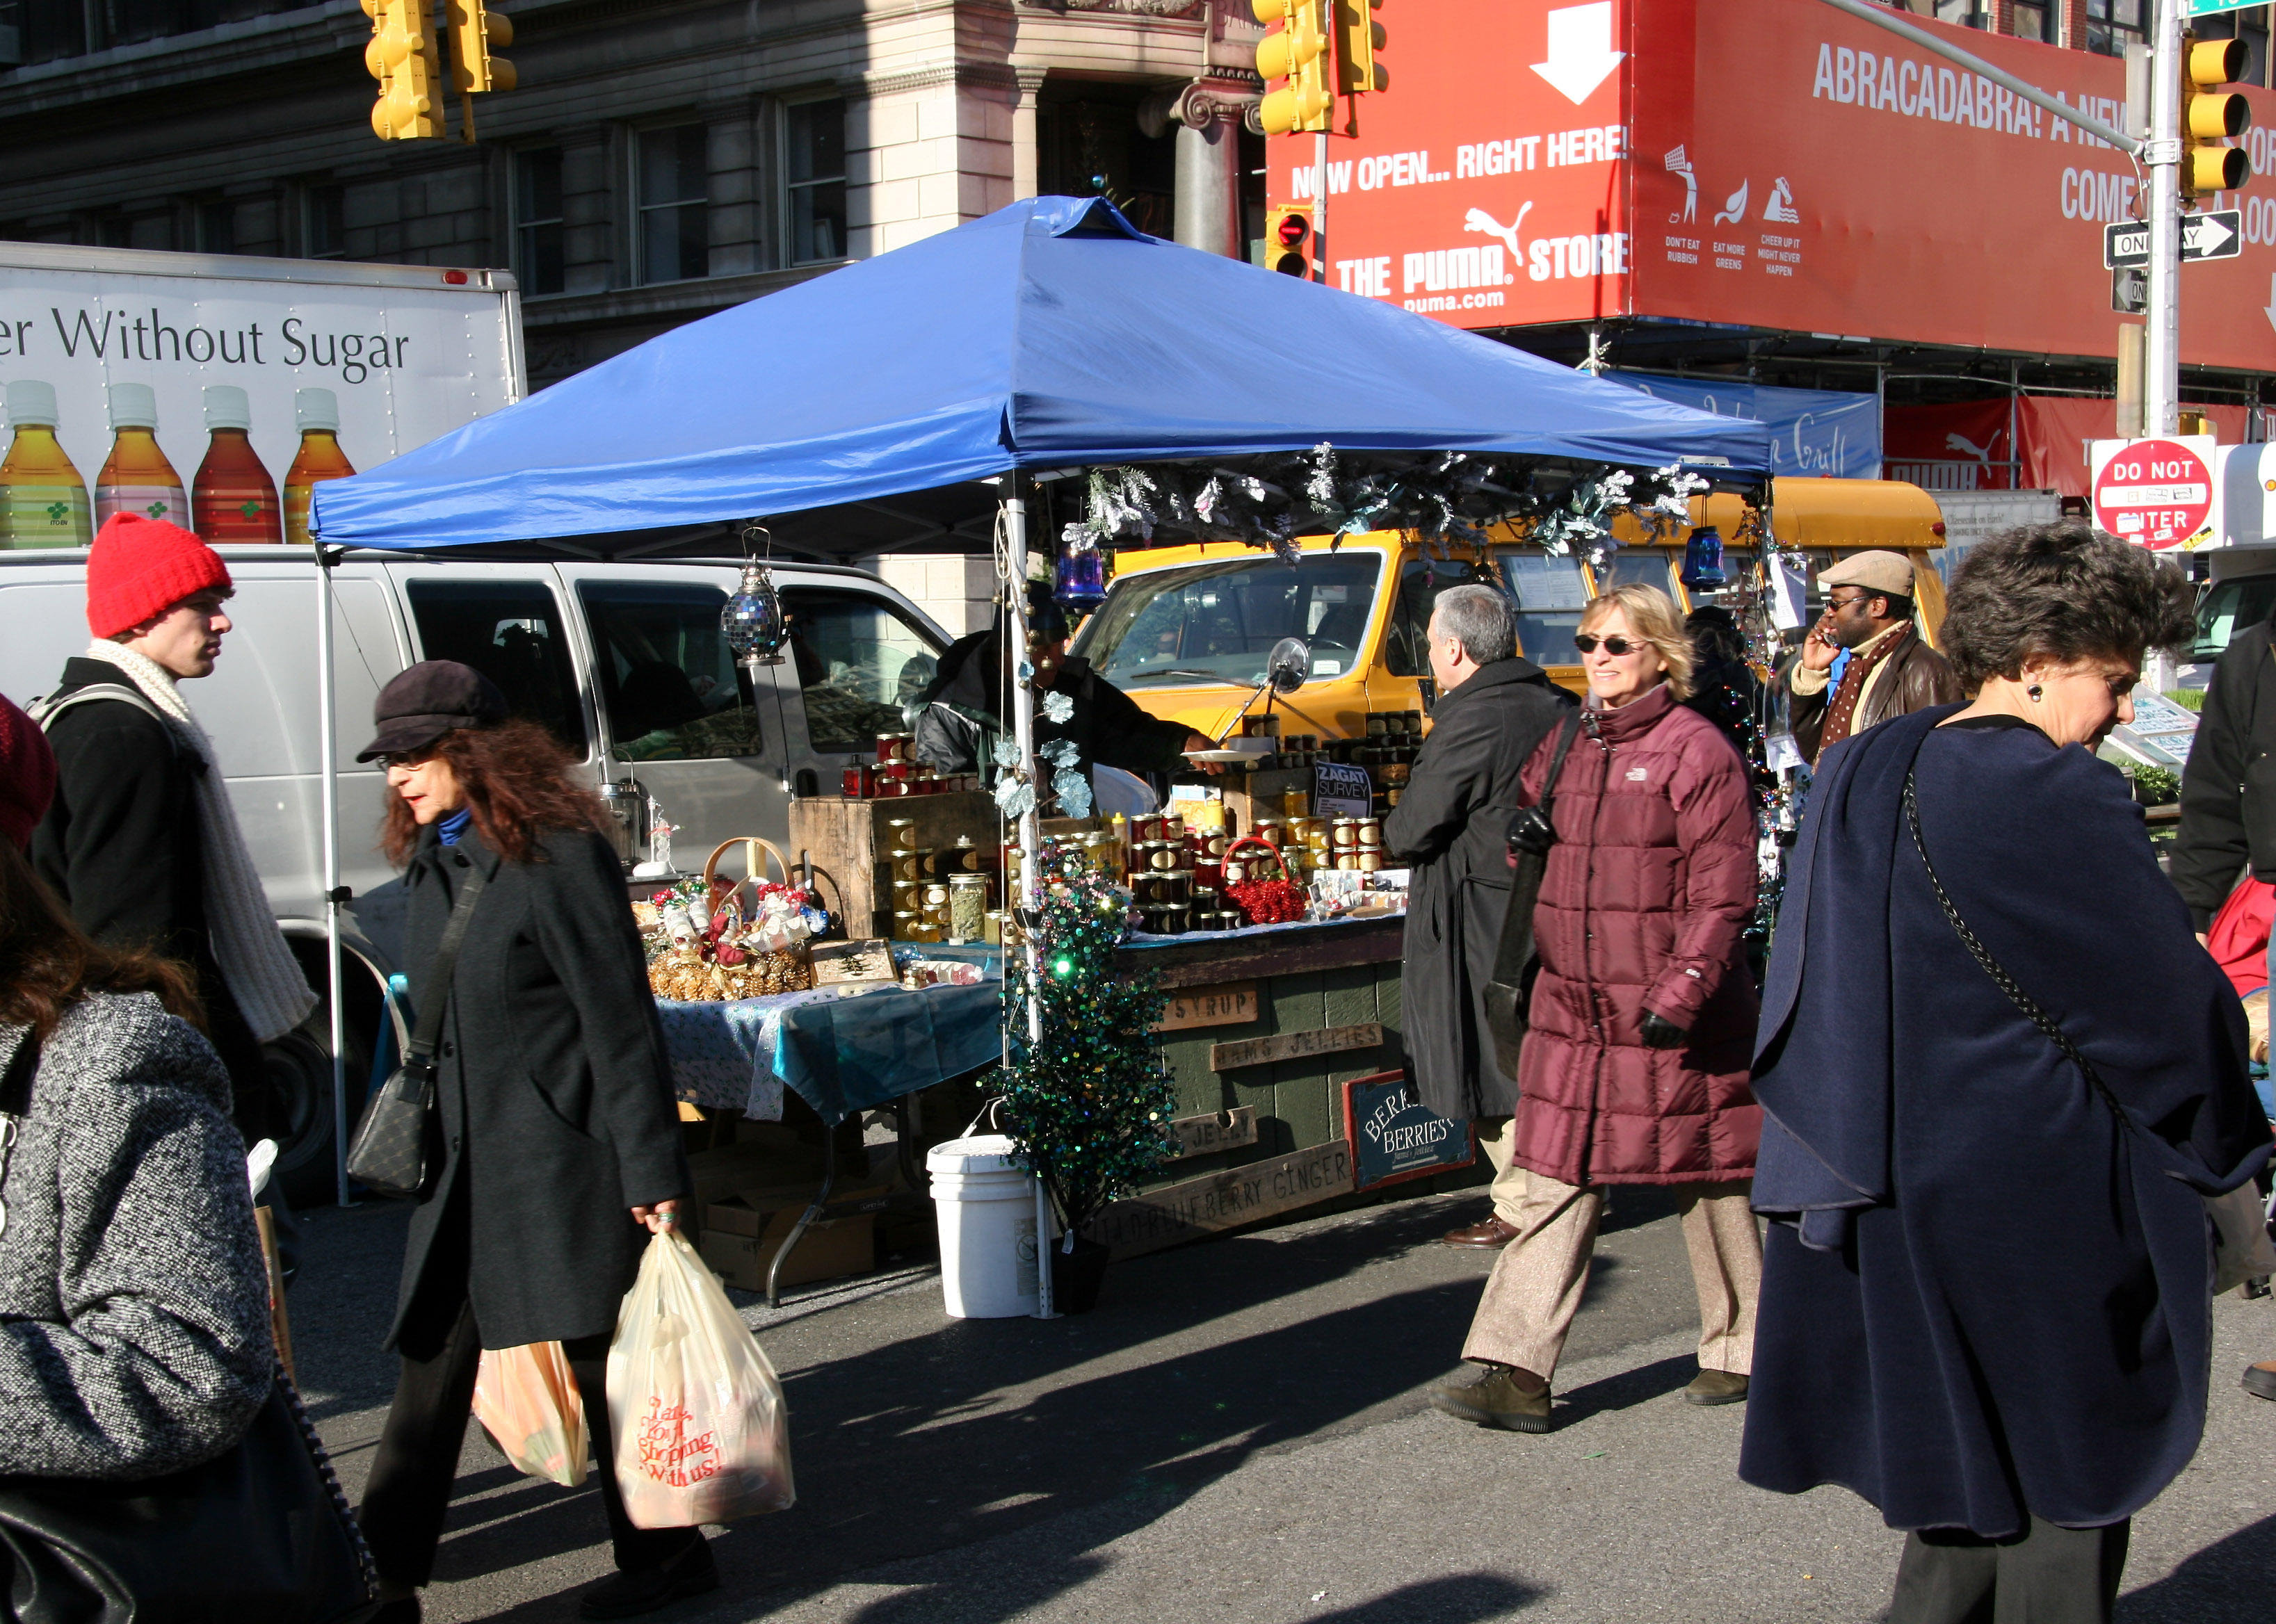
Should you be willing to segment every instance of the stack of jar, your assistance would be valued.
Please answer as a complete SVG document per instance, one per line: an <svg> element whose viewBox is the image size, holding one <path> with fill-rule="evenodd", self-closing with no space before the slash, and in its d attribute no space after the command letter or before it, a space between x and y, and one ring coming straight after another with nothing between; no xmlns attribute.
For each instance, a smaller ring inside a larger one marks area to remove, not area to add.
<svg viewBox="0 0 2276 1624"><path fill-rule="evenodd" d="M1335 869L1343 871L1377 872L1384 866L1381 820L1373 816L1363 818L1339 817L1331 820L1328 831L1327 849Z"/></svg>
<svg viewBox="0 0 2276 1624"><path fill-rule="evenodd" d="M981 788L978 774L942 774L915 759L913 735L898 733L876 736L876 762L847 767L843 770L841 794L846 798L894 798L909 796L958 792Z"/></svg>
<svg viewBox="0 0 2276 1624"><path fill-rule="evenodd" d="M986 867L986 853L967 836L960 836L952 846L935 849L920 847L914 820L889 820L887 863L892 880L892 938L908 941L963 943L1000 940L1000 929L990 934L992 881Z"/></svg>

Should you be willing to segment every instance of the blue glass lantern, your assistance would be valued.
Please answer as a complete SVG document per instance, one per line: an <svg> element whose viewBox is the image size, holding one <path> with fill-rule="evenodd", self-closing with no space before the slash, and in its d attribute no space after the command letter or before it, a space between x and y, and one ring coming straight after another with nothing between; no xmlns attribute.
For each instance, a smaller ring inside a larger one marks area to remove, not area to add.
<svg viewBox="0 0 2276 1624"><path fill-rule="evenodd" d="M721 615L722 632L739 661L751 667L783 664L782 648L788 639L787 626L781 601L766 566L752 561L747 563L736 593L725 603Z"/></svg>
<svg viewBox="0 0 2276 1624"><path fill-rule="evenodd" d="M1104 601L1107 591L1103 553L1095 548L1070 551L1058 561L1053 598L1060 606L1079 614L1089 612Z"/></svg>
<svg viewBox="0 0 2276 1624"><path fill-rule="evenodd" d="M1687 542L1679 579L1691 592L1712 592L1726 585L1726 578L1723 564L1723 543L1718 529L1711 525L1695 527Z"/></svg>

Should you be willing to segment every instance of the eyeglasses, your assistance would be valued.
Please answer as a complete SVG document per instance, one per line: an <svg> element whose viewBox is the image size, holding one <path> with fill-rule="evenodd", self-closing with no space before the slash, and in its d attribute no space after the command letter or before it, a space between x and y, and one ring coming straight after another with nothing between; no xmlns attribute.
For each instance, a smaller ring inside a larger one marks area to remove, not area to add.
<svg viewBox="0 0 2276 1624"><path fill-rule="evenodd" d="M1600 645L1607 653L1615 657L1624 656L1645 646L1643 643L1616 635L1599 638L1596 634L1580 633L1574 638L1575 646L1584 654L1595 652Z"/></svg>
<svg viewBox="0 0 2276 1624"><path fill-rule="evenodd" d="M1884 595L1877 593L1860 592L1846 599L1837 599L1829 595L1827 604L1830 610L1840 611L1856 606L1872 598Z"/></svg>
<svg viewBox="0 0 2276 1624"><path fill-rule="evenodd" d="M429 748L413 752L381 753L376 759L383 771L400 767L406 768L414 767L429 759L433 753Z"/></svg>

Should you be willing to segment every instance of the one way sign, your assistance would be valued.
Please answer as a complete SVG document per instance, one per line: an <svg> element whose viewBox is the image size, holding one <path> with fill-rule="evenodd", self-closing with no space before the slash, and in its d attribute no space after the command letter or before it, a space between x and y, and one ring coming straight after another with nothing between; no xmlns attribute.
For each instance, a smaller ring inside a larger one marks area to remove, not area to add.
<svg viewBox="0 0 2276 1624"><path fill-rule="evenodd" d="M2186 262L2240 256L2242 244L2241 210L2226 210L2183 216L2180 260ZM2151 230L2145 223L2123 222L2105 226L2103 261L2106 268L2136 268L2148 264Z"/></svg>

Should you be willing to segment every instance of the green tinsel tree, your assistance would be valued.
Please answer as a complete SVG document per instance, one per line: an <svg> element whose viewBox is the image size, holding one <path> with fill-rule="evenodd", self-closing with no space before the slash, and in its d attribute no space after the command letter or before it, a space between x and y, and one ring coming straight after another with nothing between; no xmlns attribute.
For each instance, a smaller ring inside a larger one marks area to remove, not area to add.
<svg viewBox="0 0 2276 1624"><path fill-rule="evenodd" d="M1036 969L1030 973L1025 954L1013 952L1006 977L1007 1061L1000 1076L1005 1127L1023 1157L1041 1175L1067 1229L1077 1230L1101 1208L1152 1175L1176 1150L1170 1129L1175 1090L1161 1062L1150 1031L1166 1004L1153 972L1119 972L1113 956L1125 932L1130 895L1089 868L1078 855L1047 849L1037 868L1043 885L1032 930ZM1027 1001L1032 991L1042 999L1042 1043L1029 1044Z"/></svg>

